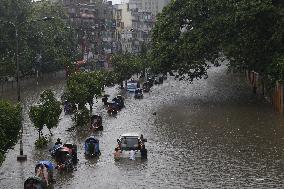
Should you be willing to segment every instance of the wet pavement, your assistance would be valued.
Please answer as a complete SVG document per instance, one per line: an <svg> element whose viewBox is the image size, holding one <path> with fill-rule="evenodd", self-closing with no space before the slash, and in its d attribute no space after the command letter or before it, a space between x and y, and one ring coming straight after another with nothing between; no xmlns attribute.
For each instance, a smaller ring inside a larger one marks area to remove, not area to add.
<svg viewBox="0 0 284 189"><path fill-rule="evenodd" d="M100 141L100 146L102 154L98 159L89 160L84 157L83 148L83 142L90 134L87 127L80 128L71 132L65 131L73 125L72 117L62 114L58 128L52 130L54 135L50 137L50 147L59 136L64 142L72 142L78 144L78 154L79 162L76 170L70 173L55 173L54 177L56 181L52 188L76 189L83 188L175 188L284 188L283 158L284 134L283 118L275 113L272 107L260 97L254 96L244 80L244 76L226 74L226 67L218 67L210 70L208 79L196 81L192 84L186 81L178 81L173 78L169 78L161 85L156 85L152 88L152 92L144 94L144 99L134 99L133 94L122 94L126 96L125 108L115 117L108 116L100 99L94 108L94 113L102 114L104 130L95 134ZM16 156L19 152L19 144L7 153L7 157L0 170L0 188L23 188L23 184L26 178L34 175L34 165L38 160L47 159L53 160L48 152L48 148L41 150L35 149L34 142L37 137L37 132L27 118L28 107L38 99L39 93L44 87L23 91L24 116L24 153L28 155L28 160L22 163L16 162ZM133 161L128 160L114 161L113 153L117 138L124 132L135 132L142 133L147 140L148 160L144 161L139 160ZM48 86L56 91L57 97L61 96L65 86L64 82L54 82ZM107 88L106 92L114 96L121 92L117 87ZM49 134L46 129L43 134Z"/></svg>

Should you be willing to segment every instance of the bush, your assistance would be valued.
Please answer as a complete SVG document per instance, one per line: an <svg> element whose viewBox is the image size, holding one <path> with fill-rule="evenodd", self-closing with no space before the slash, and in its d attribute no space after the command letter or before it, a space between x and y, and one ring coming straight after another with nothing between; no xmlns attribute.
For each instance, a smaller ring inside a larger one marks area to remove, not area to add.
<svg viewBox="0 0 284 189"><path fill-rule="evenodd" d="M21 127L22 114L21 113L21 108L19 105L15 105L6 101L0 101L0 164L4 161L5 153L6 151L14 145L17 140L19 131L20 131Z"/></svg>
<svg viewBox="0 0 284 189"><path fill-rule="evenodd" d="M88 125L90 121L90 113L88 109L84 107L83 109L78 111L75 115L76 119L75 122L76 120L76 126L81 126Z"/></svg>
<svg viewBox="0 0 284 189"><path fill-rule="evenodd" d="M47 146L48 142L47 138L43 136L42 137L37 139L35 142L35 144L36 148L40 148L41 149Z"/></svg>

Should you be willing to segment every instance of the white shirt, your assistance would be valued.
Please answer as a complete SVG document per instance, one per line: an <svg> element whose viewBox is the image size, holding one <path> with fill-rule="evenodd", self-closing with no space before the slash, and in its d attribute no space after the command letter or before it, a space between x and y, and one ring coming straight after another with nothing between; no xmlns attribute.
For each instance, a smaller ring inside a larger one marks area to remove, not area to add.
<svg viewBox="0 0 284 189"><path fill-rule="evenodd" d="M129 153L129 159L131 160L135 160L135 151L133 150L132 149Z"/></svg>

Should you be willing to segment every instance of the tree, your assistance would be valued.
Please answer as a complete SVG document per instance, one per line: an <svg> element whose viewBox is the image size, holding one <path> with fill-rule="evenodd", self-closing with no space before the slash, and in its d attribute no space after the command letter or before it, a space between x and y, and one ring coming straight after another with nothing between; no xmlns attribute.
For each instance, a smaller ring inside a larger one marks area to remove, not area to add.
<svg viewBox="0 0 284 189"><path fill-rule="evenodd" d="M14 75L15 71L15 48L16 44L15 37L15 28L7 22L13 22L19 31L19 52L20 69L23 75L33 74L35 69L37 69L42 72L51 72L60 69L74 62L78 55L75 31L70 25L66 23L64 19L68 18L62 6L57 3L52 3L49 1L11 0L4 0L0 2L0 62L0 75ZM39 65L35 60L38 53L42 58ZM54 17L54 19L45 21L40 20L45 17Z"/></svg>
<svg viewBox="0 0 284 189"><path fill-rule="evenodd" d="M67 85L67 100L72 103L77 104L78 104L78 109L77 114L79 113L88 112L84 106L88 103L90 107L89 115L90 114L92 113L92 108L94 103L93 100L95 96L96 98L100 96L102 91L105 79L103 72L94 72L88 73L82 72L78 72L73 74L68 78ZM79 119L75 119L77 123L87 123L87 121L83 121ZM82 118L88 118L85 114Z"/></svg>
<svg viewBox="0 0 284 189"><path fill-rule="evenodd" d="M134 73L138 73L142 71L142 64L141 60L137 56L127 53L125 54L119 54L112 56L111 61L111 65L112 63L113 70L116 75L117 83L120 83L122 89L123 87L123 81L130 79L131 77Z"/></svg>
<svg viewBox="0 0 284 189"><path fill-rule="evenodd" d="M6 101L1 100L0 103L0 166L4 159L4 155L6 151L7 150L14 145L14 143L17 141L19 130L20 132L22 120L21 108L19 105L15 105Z"/></svg>
<svg viewBox="0 0 284 189"><path fill-rule="evenodd" d="M211 3L215 2L213 1L180 0L182 1L172 1L169 6L164 9L162 13L158 16L158 20L156 26L153 31L153 37L151 57L153 64L152 69L162 72L170 72L175 71L178 76L182 76L182 79L186 77L191 81L207 76L206 70L209 68L208 61L214 63L220 52L219 41L218 35L219 31L217 27L213 29L213 25L214 23L212 19L214 9L211 9Z"/></svg>
<svg viewBox="0 0 284 189"><path fill-rule="evenodd" d="M103 70L101 72L103 76L102 75L103 79L103 89L105 85L106 86L110 86L114 85L117 79L116 78L116 74L113 72L115 71Z"/></svg>
<svg viewBox="0 0 284 189"><path fill-rule="evenodd" d="M57 126L59 121L59 117L61 113L62 110L60 106L60 102L56 100L52 91L50 90L45 90L40 96L39 104L31 107L29 114L31 120L36 128L38 129L39 138L39 140L42 135L42 130L45 125L49 130L49 131L52 136L51 130L52 128Z"/></svg>
<svg viewBox="0 0 284 189"><path fill-rule="evenodd" d="M265 75L276 56L283 52L283 20L281 15L283 14L283 4L278 1L266 0L262 1L254 0L243 0L239 1L233 0L210 0L206 1L188 0L182 0L171 2L158 17L157 24L153 31L153 35L151 57L153 64L153 68L161 72L165 71L169 72L174 71L183 78L187 78L191 81L198 78L207 77L207 70L211 63L218 65L218 61L224 56L230 60L229 65L234 68L245 68L257 71Z"/></svg>
<svg viewBox="0 0 284 189"><path fill-rule="evenodd" d="M16 44L15 35L15 29L9 24L7 24L7 21L10 21L16 24L18 24L26 21L30 15L31 13L30 6L31 8L31 1L27 0L1 0L0 5L0 58L0 68L0 75L14 75L15 73L15 48ZM23 28L19 28L19 34L20 36L23 30Z"/></svg>

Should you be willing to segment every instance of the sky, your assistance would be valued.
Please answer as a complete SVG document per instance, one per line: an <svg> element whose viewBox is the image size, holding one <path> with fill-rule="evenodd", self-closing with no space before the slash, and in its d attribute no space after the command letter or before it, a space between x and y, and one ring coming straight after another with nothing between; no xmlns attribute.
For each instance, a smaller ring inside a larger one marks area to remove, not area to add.
<svg viewBox="0 0 284 189"><path fill-rule="evenodd" d="M112 4L120 4L121 2L121 0L110 0L114 3Z"/></svg>

